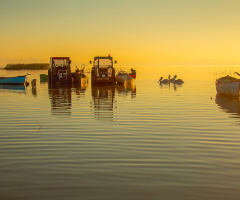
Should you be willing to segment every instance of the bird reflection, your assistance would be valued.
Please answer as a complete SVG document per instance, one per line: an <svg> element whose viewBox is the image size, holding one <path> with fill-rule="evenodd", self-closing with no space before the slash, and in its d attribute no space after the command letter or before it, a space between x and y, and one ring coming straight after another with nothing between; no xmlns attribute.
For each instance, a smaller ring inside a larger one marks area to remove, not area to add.
<svg viewBox="0 0 240 200"><path fill-rule="evenodd" d="M180 84L174 84L173 87L174 91L176 91L183 86Z"/></svg>
<svg viewBox="0 0 240 200"><path fill-rule="evenodd" d="M165 84L170 85L168 84L173 83L175 86L175 84L180 85L185 82L181 79L176 79L177 77L177 75L174 75L172 79L170 74L168 77L168 79L163 79L163 77L160 78L158 82L161 84L159 85Z"/></svg>
<svg viewBox="0 0 240 200"><path fill-rule="evenodd" d="M170 90L174 89L172 90L176 91L183 86L181 85L183 84L164 84L160 83L159 86L161 89L166 89L166 88Z"/></svg>

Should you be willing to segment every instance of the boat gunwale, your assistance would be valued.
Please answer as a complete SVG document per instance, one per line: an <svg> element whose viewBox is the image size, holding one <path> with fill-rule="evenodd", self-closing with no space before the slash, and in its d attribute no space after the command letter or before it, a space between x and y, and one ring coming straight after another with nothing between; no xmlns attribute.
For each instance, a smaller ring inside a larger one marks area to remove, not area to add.
<svg viewBox="0 0 240 200"><path fill-rule="evenodd" d="M232 80L224 82L219 82L219 79L217 79L216 82L216 84L221 85L219 84L224 84L235 83L239 82L240 84L240 79Z"/></svg>
<svg viewBox="0 0 240 200"><path fill-rule="evenodd" d="M22 76L9 77L0 77L0 79L6 79L13 78L22 77L26 77L26 75L24 75Z"/></svg>

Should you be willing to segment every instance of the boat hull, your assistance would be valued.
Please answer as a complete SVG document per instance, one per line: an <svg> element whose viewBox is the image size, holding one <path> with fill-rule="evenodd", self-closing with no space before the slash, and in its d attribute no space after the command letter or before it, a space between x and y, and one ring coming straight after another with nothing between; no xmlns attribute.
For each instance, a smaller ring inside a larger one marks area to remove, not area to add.
<svg viewBox="0 0 240 200"><path fill-rule="evenodd" d="M0 80L0 84L7 84L20 85L24 85L26 77L27 76L18 76L16 77L1 77Z"/></svg>
<svg viewBox="0 0 240 200"><path fill-rule="evenodd" d="M48 75L46 74L40 74L40 82L47 82L48 80Z"/></svg>
<svg viewBox="0 0 240 200"><path fill-rule="evenodd" d="M232 96L239 96L240 80L235 80L237 81L231 81L222 83L216 82L216 90L218 94Z"/></svg>
<svg viewBox="0 0 240 200"><path fill-rule="evenodd" d="M116 80L117 84L132 84L134 79L134 78L130 76L127 74L119 74L116 76Z"/></svg>

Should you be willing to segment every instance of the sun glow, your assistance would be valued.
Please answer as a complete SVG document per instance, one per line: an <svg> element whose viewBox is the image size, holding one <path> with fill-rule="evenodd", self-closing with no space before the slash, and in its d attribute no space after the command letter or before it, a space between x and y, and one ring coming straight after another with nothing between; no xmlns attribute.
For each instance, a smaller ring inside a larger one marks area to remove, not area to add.
<svg viewBox="0 0 240 200"><path fill-rule="evenodd" d="M5 64L6 60L21 60L32 62L33 59L40 60L47 62L51 56L70 56L74 63L87 63L95 56L109 55L109 53L124 64L129 63L140 64L240 64L239 50L240 42L238 38L240 34L240 27L238 21L240 17L237 9L240 3L236 1L232 2L214 0L210 2L206 1L196 2L191 2L183 0L172 4L172 2L150 0L149 2L143 1L99 1L66 1L35 2L24 0L20 3L16 1L3 2L0 11L0 20L2 25L1 34L0 65ZM64 16L60 14L64 12Z"/></svg>

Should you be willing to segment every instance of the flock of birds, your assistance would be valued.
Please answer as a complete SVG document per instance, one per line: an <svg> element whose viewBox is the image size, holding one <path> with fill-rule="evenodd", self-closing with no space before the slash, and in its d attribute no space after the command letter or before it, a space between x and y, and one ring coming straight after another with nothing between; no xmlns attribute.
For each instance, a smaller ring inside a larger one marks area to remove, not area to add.
<svg viewBox="0 0 240 200"><path fill-rule="evenodd" d="M160 78L159 81L160 84L168 84L172 83L176 84L180 84L185 83L181 80L183 79L177 79L176 80L177 76L176 74L171 80L171 76L169 74L168 79L163 79L163 77ZM36 79L33 79L32 82L32 86L35 87L36 87ZM29 85L29 84L27 81L28 85ZM240 74L239 75L240 77Z"/></svg>
<svg viewBox="0 0 240 200"><path fill-rule="evenodd" d="M181 80L183 79L177 79L176 80L177 76L176 74L171 80L171 76L169 74L168 79L163 79L163 77L160 78L159 81L160 84L168 84L172 83L176 84L180 84L185 83Z"/></svg>

